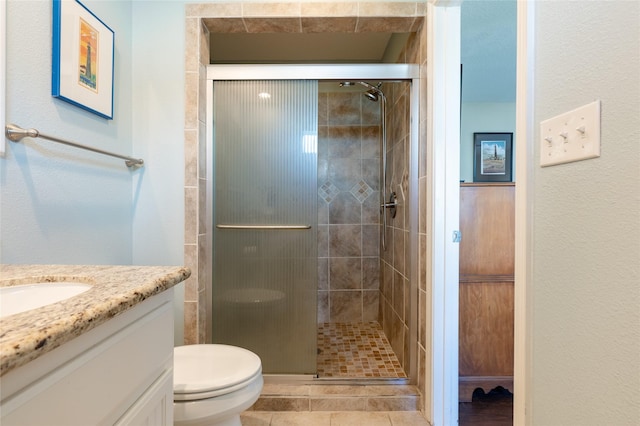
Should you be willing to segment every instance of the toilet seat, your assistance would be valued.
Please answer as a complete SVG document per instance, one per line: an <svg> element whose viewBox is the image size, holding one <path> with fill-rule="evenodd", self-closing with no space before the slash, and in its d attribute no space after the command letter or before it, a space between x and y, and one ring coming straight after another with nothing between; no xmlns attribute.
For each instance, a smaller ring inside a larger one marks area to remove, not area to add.
<svg viewBox="0 0 640 426"><path fill-rule="evenodd" d="M174 401L189 401L205 399L227 394L247 386L262 374L260 357L243 348L218 344L195 345L180 346L174 348Z"/></svg>

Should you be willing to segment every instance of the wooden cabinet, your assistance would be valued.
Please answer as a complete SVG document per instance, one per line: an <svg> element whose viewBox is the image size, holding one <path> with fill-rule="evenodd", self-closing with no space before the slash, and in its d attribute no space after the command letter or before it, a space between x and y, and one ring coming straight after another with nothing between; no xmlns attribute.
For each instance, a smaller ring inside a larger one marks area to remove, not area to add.
<svg viewBox="0 0 640 426"><path fill-rule="evenodd" d="M515 233L515 187L513 183L497 184L470 183L460 185L460 228L462 239L460 244L459 347L459 401L470 401L474 389L481 388L486 392L498 386L513 390L514 253Z"/></svg>

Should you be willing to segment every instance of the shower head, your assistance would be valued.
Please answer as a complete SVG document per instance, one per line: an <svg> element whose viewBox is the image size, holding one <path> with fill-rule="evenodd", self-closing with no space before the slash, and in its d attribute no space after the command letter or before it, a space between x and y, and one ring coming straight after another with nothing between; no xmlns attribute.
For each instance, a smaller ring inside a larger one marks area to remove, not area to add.
<svg viewBox="0 0 640 426"><path fill-rule="evenodd" d="M362 94L366 97L366 98L374 102L377 102L378 100L378 94L372 90L370 90Z"/></svg>
<svg viewBox="0 0 640 426"><path fill-rule="evenodd" d="M382 82L379 83L377 87L370 84L366 82L360 81L356 82L368 89L368 90L362 94L368 99L374 102L378 101L380 96L384 98L384 94L380 88L382 84ZM354 86L356 83L351 81L344 81L339 83L339 87L347 87Z"/></svg>

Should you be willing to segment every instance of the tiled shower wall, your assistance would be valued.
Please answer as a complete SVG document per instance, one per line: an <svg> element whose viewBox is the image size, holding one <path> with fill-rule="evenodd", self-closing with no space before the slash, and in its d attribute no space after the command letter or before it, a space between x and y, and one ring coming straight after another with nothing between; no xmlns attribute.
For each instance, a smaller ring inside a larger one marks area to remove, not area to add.
<svg viewBox="0 0 640 426"><path fill-rule="evenodd" d="M379 214L380 138L380 103L368 100L359 92L319 92L318 168L318 323L378 321L379 275Z"/></svg>
<svg viewBox="0 0 640 426"><path fill-rule="evenodd" d="M409 192L416 189L409 186L410 132L410 83L404 82L394 84L388 96L387 129L387 202L391 193L396 192L398 205L395 219L387 210L386 249L381 252L380 316L383 330L408 375L409 347L410 291L409 279L410 257L409 213L408 205Z"/></svg>
<svg viewBox="0 0 640 426"><path fill-rule="evenodd" d="M185 264L191 268L193 274L185 284L184 309L184 343L204 343L209 339L207 322L210 318L208 288L210 282L208 274L211 252L206 241L212 230L206 223L207 198L206 193L207 142L205 136L205 82L206 66L209 61L208 33L249 32L365 32L372 31L412 33L400 62L420 64L421 74L420 112L419 185L419 277L418 348L412 348L418 355L418 367L417 384L423 396L424 410L427 414L430 409L426 386L430 373L428 367L429 353L427 337L430 326L427 308L430 303L429 284L427 274L428 245L427 224L427 129L426 54L427 30L425 22L427 2L355 2L337 3L315 2L310 3L293 1L288 3L211 3L185 4L185 248ZM408 338L398 310L391 315L394 300L384 296L386 287L383 280L380 284L383 296L379 297L386 332L396 348L402 347L403 361L407 364ZM256 31L255 23L261 23Z"/></svg>

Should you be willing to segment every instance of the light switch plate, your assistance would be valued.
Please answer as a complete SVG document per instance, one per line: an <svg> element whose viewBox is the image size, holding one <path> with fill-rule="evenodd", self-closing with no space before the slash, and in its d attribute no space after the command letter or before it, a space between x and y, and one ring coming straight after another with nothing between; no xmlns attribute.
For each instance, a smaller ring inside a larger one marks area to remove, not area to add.
<svg viewBox="0 0 640 426"><path fill-rule="evenodd" d="M600 102L599 100L541 122L540 127L540 163L542 167L600 157Z"/></svg>

